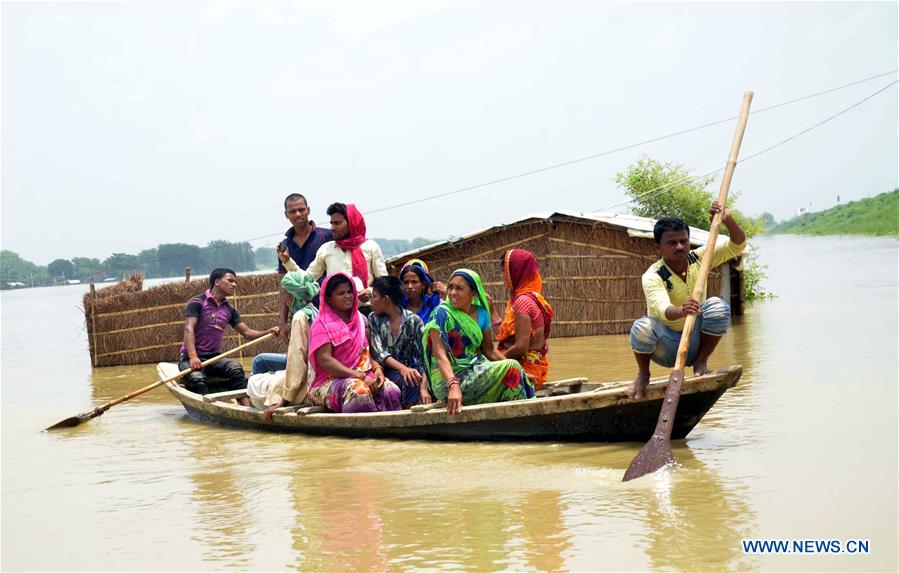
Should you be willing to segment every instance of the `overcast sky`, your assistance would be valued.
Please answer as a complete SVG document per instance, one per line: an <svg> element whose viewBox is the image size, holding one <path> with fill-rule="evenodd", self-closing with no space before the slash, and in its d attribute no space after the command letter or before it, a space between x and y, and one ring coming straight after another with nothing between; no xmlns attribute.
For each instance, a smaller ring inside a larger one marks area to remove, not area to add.
<svg viewBox="0 0 899 573"><path fill-rule="evenodd" d="M365 212L601 152L737 114L744 90L755 90L754 110L897 68L897 3L779 3L343 2L325 3L2 3L2 246L40 264L76 256L105 258L114 252L134 253L164 242L204 243L214 239L244 240L284 232L283 197L292 191L307 194L316 221L327 225L324 209L333 201L354 202ZM724 164L736 124L730 122L683 136L488 187L367 216L369 237L443 239L546 210L597 211L625 199L612 178L643 154L700 170ZM892 88L815 130L737 167L732 189L743 192L738 207L749 213L771 212L780 219L811 203L813 210L886 191L897 185L897 86ZM803 130L898 79L895 74L751 117L743 146L744 155ZM253 241L254 246L275 245L274 237Z"/></svg>

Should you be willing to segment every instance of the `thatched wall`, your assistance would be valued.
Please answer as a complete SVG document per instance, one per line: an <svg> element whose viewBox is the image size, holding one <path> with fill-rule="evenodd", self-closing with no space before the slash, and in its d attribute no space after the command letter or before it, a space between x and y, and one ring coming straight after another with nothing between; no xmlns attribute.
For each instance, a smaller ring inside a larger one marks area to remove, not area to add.
<svg viewBox="0 0 899 573"><path fill-rule="evenodd" d="M415 256L427 261L435 279L446 282L455 268L467 267L479 272L494 303L494 319L502 316L508 295L503 280L500 258L507 248L523 248L534 252L540 262L545 295L556 311L552 336L561 337L626 333L635 319L645 314L645 302L641 285L641 275L657 258L655 245L652 239L630 237L623 228L556 214L551 220L533 219L494 229L470 238L434 246ZM177 360L183 332L183 310L188 298L209 288L207 278L194 279L189 283L173 283L142 290L142 277L135 275L119 284L85 295L84 306L92 361L95 366L125 365ZM238 295L229 299L250 328L262 330L276 324L278 308L278 274L238 276ZM286 352L280 341L264 341L245 352L243 356L253 356L260 352ZM712 269L708 293L717 295L721 289L721 269ZM408 256L388 260L388 271L396 276ZM238 336L230 328L225 338L224 350L239 345ZM742 281L730 281L737 286L742 290Z"/></svg>
<svg viewBox="0 0 899 573"><path fill-rule="evenodd" d="M507 248L522 248L532 251L538 258L544 283L544 295L555 309L556 317L553 323L553 337L563 337L626 333L635 319L645 314L646 308L640 279L647 267L658 259L654 242L650 239L630 237L624 229L600 223L585 222L581 219L557 216L550 220L534 219L495 229L468 239L437 245L414 256L427 262L434 278L445 282L453 270L460 267L471 268L479 273L493 301L494 318L502 317L508 295L503 279L500 258ZM708 293L719 293L721 280L719 269L714 269L710 274ZM388 273L397 274L408 256L388 260Z"/></svg>
<svg viewBox="0 0 899 573"><path fill-rule="evenodd" d="M83 301L91 356L94 367L151 363L163 361L177 361L183 334L184 319L183 311L188 299L208 289L208 279L204 277L188 282L171 283L141 290L142 282L140 275L134 275L121 283L86 294ZM238 276L238 294L228 299L247 325L260 331L277 324L279 279L277 273ZM268 340L251 347L238 356L253 356L260 352L285 352L283 345L278 341ZM228 350L240 344L238 335L230 328L226 333L222 350Z"/></svg>

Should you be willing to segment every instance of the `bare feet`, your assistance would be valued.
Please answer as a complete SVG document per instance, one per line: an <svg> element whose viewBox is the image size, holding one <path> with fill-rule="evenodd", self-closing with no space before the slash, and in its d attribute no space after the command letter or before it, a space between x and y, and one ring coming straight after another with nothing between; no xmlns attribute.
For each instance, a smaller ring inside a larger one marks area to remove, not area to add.
<svg viewBox="0 0 899 573"><path fill-rule="evenodd" d="M645 388L648 386L650 376L649 372L644 373L640 372L626 390L627 394L632 398L637 400L642 399Z"/></svg>
<svg viewBox="0 0 899 573"><path fill-rule="evenodd" d="M694 376L701 376L706 375L711 373L705 361L696 360L693 366Z"/></svg>
<svg viewBox="0 0 899 573"><path fill-rule="evenodd" d="M262 416L266 422L273 423L273 415L276 410L280 407L280 404L275 404L268 407L262 412Z"/></svg>

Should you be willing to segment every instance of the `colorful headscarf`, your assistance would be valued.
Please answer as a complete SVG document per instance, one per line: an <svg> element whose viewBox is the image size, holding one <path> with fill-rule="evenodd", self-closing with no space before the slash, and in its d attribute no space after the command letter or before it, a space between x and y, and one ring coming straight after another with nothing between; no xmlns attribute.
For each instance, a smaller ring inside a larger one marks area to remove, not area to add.
<svg viewBox="0 0 899 573"><path fill-rule="evenodd" d="M542 294L543 285L535 255L529 251L521 249L512 249L505 252L503 263L505 283L511 294L499 332L497 336L497 341L502 341L515 335L515 314L513 308L514 301L520 296L524 295L532 297L540 308L544 315L544 329L545 337L549 338L551 321L554 315L554 311Z"/></svg>
<svg viewBox="0 0 899 573"><path fill-rule="evenodd" d="M469 366L480 355L479 350L484 334L476 321L467 313L453 307L448 299L439 304L430 317L423 330L423 346L428 349L428 336L432 330L437 330L446 349L454 370ZM463 277L476 293L473 303L476 307L482 307L489 313L489 306L479 274L469 269L459 269L451 275ZM434 367L434 358L430 352L424 352L427 371Z"/></svg>
<svg viewBox="0 0 899 573"><path fill-rule="evenodd" d="M399 275L400 281L406 273L411 271L415 273L424 286L422 294L422 305L416 313L421 318L423 323L427 323L430 317L431 312L440 304L441 300L439 294L430 292L433 281L426 263L419 259L412 259L407 261L400 271ZM409 299L405 293L401 305L404 309L408 307Z"/></svg>
<svg viewBox="0 0 899 573"><path fill-rule="evenodd" d="M354 204L348 204L346 207L348 226L348 237L335 242L343 250L351 252L353 275L360 278L363 282L363 285L368 285L368 266L360 246L367 240L366 235L366 225L363 217Z"/></svg>
<svg viewBox="0 0 899 573"><path fill-rule="evenodd" d="M288 272L282 277L281 286L286 292L292 296L293 300L291 311L294 314L301 312L305 314L311 323L317 316L319 310L311 303L319 293L321 288L313 276L304 270L300 270Z"/></svg>
<svg viewBox="0 0 899 573"><path fill-rule="evenodd" d="M333 356L342 364L352 369L356 364L366 343L365 326L365 319L358 311L359 301L357 292L351 276L341 272L328 276L325 280L320 292L320 304L319 315L310 328L310 341L308 350L310 362L315 372L314 387L324 382L330 376L324 369L320 367L315 356L315 351L327 343L331 343ZM325 296L329 282L338 276L342 276L348 279L354 294L354 300L349 322L345 322L330 305Z"/></svg>

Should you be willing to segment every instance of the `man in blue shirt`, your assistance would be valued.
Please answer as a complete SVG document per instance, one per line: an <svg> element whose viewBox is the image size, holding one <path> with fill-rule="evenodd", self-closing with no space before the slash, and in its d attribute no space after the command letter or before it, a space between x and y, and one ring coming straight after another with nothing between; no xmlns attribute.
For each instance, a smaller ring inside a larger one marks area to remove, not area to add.
<svg viewBox="0 0 899 573"><path fill-rule="evenodd" d="M278 250L283 253L286 249L291 259L304 271L314 259L317 251L321 245L332 240L332 235L330 230L326 228L320 228L309 218L310 209L304 196L296 192L287 196L284 201L285 217L291 222L292 226L285 234L285 239L280 243ZM290 328L288 317L290 304L282 297L282 302L279 309L279 323L281 335L285 342L289 340ZM278 272L282 277L287 272L279 259Z"/></svg>
<svg viewBox="0 0 899 573"><path fill-rule="evenodd" d="M285 238L278 247L281 252L286 248L290 256L300 268L305 270L314 259L318 248L323 244L332 240L332 235L330 230L326 228L318 228L314 222L309 217L310 209L304 196L295 192L284 199L285 216L293 226L285 232ZM286 270L279 260L278 272L282 275L286 274Z"/></svg>
<svg viewBox="0 0 899 573"><path fill-rule="evenodd" d="M328 229L319 227L309 218L310 210L306 199L302 194L292 193L284 199L284 215L291 223L292 227L286 231L285 237L277 247L278 252L282 254L286 253L304 271L314 259L320 246L332 240L332 232ZM256 356L253 363L253 374L284 370L287 364L287 354L261 353ZM278 322L280 335L286 344L289 344L292 325L289 316L292 299L283 289L280 289L279 318ZM279 258L278 273L283 277L287 271Z"/></svg>

